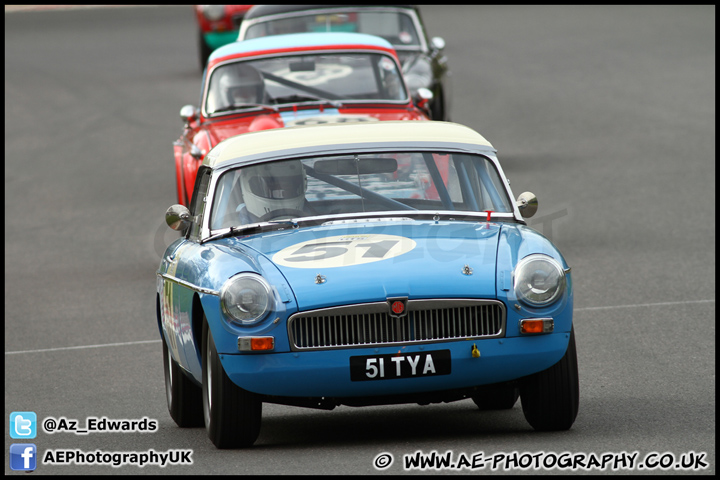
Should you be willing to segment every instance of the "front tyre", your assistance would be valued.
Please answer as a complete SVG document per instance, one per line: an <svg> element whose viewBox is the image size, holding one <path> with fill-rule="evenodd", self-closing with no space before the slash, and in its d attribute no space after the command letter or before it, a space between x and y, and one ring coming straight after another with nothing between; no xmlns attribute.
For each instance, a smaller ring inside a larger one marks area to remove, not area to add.
<svg viewBox="0 0 720 480"><path fill-rule="evenodd" d="M451 121L447 117L445 109L444 94L441 88L439 88L437 93L431 102L430 106L431 116L431 120L446 121Z"/></svg>
<svg viewBox="0 0 720 480"><path fill-rule="evenodd" d="M547 369L524 378L520 382L520 397L525 418L534 429L540 431L557 431L569 429L574 422L578 412L579 400L579 386L576 348L573 328L570 335L570 339L566 353L558 363Z"/></svg>
<svg viewBox="0 0 720 480"><path fill-rule="evenodd" d="M202 393L201 388L191 381L172 357L168 347L163 340L163 358L166 396L168 409L172 418L178 426L184 428L199 427L203 426Z"/></svg>
<svg viewBox="0 0 720 480"><path fill-rule="evenodd" d="M247 447L252 446L259 434L262 411L262 403L256 395L240 388L232 382L225 372L220 361L210 330L205 319L203 325L202 372L203 378L202 393L205 424L209 438L216 447L221 449Z"/></svg>

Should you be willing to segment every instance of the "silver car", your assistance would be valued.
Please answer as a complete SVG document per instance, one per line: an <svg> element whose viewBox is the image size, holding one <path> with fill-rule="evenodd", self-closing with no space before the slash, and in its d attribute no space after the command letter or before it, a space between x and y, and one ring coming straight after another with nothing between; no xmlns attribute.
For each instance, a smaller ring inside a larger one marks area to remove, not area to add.
<svg viewBox="0 0 720 480"><path fill-rule="evenodd" d="M238 41L272 35L309 32L351 32L371 34L384 38L393 45L401 61L405 78L413 98L417 97L421 88L428 89L433 95L430 105L432 119L450 121L450 101L451 95L450 74L444 49L445 43L441 37L428 38L422 21L419 9L415 6L314 5L256 5L247 12L240 27Z"/></svg>

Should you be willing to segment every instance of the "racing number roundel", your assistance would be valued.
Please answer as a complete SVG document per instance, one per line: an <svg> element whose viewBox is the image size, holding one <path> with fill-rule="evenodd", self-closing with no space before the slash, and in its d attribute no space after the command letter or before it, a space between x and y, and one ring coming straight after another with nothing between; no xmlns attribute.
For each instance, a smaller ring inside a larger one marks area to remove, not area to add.
<svg viewBox="0 0 720 480"><path fill-rule="evenodd" d="M359 234L328 237L299 243L279 251L273 257L274 262L283 266L298 268L326 268L352 266L384 260L399 256L409 252L416 247L416 242L411 239L399 236L379 234Z"/></svg>

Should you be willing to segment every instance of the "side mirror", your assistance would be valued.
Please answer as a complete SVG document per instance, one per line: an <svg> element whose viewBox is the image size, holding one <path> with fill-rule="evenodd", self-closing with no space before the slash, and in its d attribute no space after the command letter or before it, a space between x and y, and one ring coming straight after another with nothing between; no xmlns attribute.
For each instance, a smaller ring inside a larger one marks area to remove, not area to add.
<svg viewBox="0 0 720 480"><path fill-rule="evenodd" d="M415 104L418 108L423 109L426 113L430 114L429 107L429 103L434 97L432 91L424 87L418 88L415 96L413 99Z"/></svg>
<svg viewBox="0 0 720 480"><path fill-rule="evenodd" d="M174 230L181 232L188 228L191 222L191 215L189 209L182 205L177 204L172 206L166 211L165 218L167 225Z"/></svg>
<svg viewBox="0 0 720 480"><path fill-rule="evenodd" d="M190 148L190 155L197 160L199 160L203 157L204 153L199 147L194 144L192 144Z"/></svg>
<svg viewBox="0 0 720 480"><path fill-rule="evenodd" d="M196 108L192 105L189 104L182 107L180 111L180 116L182 120L186 126L192 121L196 120L198 112Z"/></svg>
<svg viewBox="0 0 720 480"><path fill-rule="evenodd" d="M524 192L518 197L517 202L518 208L521 214L525 218L529 218L533 216L536 212L538 208L538 202L537 198L533 193L529 192Z"/></svg>
<svg viewBox="0 0 720 480"><path fill-rule="evenodd" d="M434 37L431 39L431 43L434 48L438 50L442 50L444 49L446 44L443 38L441 37Z"/></svg>

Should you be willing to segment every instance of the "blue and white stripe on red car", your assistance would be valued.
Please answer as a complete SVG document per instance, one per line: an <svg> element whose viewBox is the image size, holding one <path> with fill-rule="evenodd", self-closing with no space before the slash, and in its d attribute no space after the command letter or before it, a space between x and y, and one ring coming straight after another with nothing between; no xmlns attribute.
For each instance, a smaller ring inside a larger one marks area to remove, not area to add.
<svg viewBox="0 0 720 480"><path fill-rule="evenodd" d="M294 49L331 47L335 45L351 46L360 46L364 45L383 48L394 52L394 47L388 42L382 38L377 36L358 33L327 32L325 33L303 33L269 36L235 42L221 47L214 51L209 57L208 64L219 58L247 54L255 55L260 52L277 50L288 51Z"/></svg>

